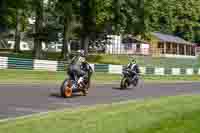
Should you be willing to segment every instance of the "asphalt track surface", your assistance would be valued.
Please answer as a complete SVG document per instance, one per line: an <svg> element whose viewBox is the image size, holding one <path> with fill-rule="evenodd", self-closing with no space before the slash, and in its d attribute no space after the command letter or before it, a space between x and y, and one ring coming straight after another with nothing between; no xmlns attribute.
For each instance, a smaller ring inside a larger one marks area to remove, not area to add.
<svg viewBox="0 0 200 133"><path fill-rule="evenodd" d="M141 83L137 88L124 90L119 90L117 84L111 85L98 85L94 86L89 90L89 94L86 96L82 96L76 95L72 98L65 99L59 96L59 85L4 85L0 85L0 119L15 118L15 117L24 116L32 114L50 111L58 110L66 108L70 108L83 106L87 106L99 104L106 104L123 101L130 100L149 98L157 98L163 96L170 96L186 94L200 94L200 83L180 83L152 84L148 83L148 84Z"/></svg>

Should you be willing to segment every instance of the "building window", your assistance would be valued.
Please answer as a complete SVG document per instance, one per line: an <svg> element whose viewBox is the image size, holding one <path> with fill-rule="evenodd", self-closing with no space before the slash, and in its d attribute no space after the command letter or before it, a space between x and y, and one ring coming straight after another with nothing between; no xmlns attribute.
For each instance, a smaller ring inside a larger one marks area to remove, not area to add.
<svg viewBox="0 0 200 133"><path fill-rule="evenodd" d="M161 54L164 54L164 44L159 42L158 44L158 48Z"/></svg>
<svg viewBox="0 0 200 133"><path fill-rule="evenodd" d="M58 49L62 49L62 46L58 46Z"/></svg>
<svg viewBox="0 0 200 133"><path fill-rule="evenodd" d="M164 44L162 43L158 43L158 48L164 48Z"/></svg>
<svg viewBox="0 0 200 133"><path fill-rule="evenodd" d="M170 43L166 43L166 52L167 54L171 54L172 53L171 50L171 44Z"/></svg>
<svg viewBox="0 0 200 133"><path fill-rule="evenodd" d="M140 44L136 44L136 52L140 52L141 50L141 45Z"/></svg>
<svg viewBox="0 0 200 133"><path fill-rule="evenodd" d="M180 53L179 51L180 55L184 55L184 45L179 45L179 47Z"/></svg>
<svg viewBox="0 0 200 133"><path fill-rule="evenodd" d="M173 54L177 54L177 44L172 44L172 52Z"/></svg>
<svg viewBox="0 0 200 133"><path fill-rule="evenodd" d="M191 52L192 56L195 56L195 46L192 46L192 51Z"/></svg>
<svg viewBox="0 0 200 133"><path fill-rule="evenodd" d="M187 44L186 49L186 55L191 55L191 46L188 46Z"/></svg>
<svg viewBox="0 0 200 133"><path fill-rule="evenodd" d="M133 47L131 43L128 43L124 44L124 46L125 50L132 49L132 47Z"/></svg>
<svg viewBox="0 0 200 133"><path fill-rule="evenodd" d="M24 44L21 46L24 48L26 48L26 45Z"/></svg>

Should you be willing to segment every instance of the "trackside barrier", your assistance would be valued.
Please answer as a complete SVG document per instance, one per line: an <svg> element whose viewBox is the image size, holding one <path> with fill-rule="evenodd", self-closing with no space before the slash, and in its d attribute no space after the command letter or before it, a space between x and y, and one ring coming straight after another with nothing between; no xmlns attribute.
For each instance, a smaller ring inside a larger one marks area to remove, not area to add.
<svg viewBox="0 0 200 133"><path fill-rule="evenodd" d="M164 75L165 73L164 72L164 68L155 68L155 75Z"/></svg>
<svg viewBox="0 0 200 133"><path fill-rule="evenodd" d="M6 57L0 57L0 69L4 69L8 68L8 58Z"/></svg>
<svg viewBox="0 0 200 133"><path fill-rule="evenodd" d="M109 68L109 73L116 74L121 74L122 72L123 66L121 65L109 65L108 70Z"/></svg>
<svg viewBox="0 0 200 133"><path fill-rule="evenodd" d="M27 69L32 70L33 68L33 60L31 59L26 59L14 58L8 57L7 64L8 64L8 68L11 69Z"/></svg>
<svg viewBox="0 0 200 133"><path fill-rule="evenodd" d="M58 62L56 61L41 60L34 60L34 70L42 70L53 71L57 71Z"/></svg>
<svg viewBox="0 0 200 133"><path fill-rule="evenodd" d="M0 57L0 69L26 69L31 70L50 71L66 71L67 65L68 65L66 62L60 61L39 60L25 59L18 58L4 57ZM142 75L185 75L200 75L200 68L168 68L154 67L150 67L146 66L146 67L141 66L140 69ZM91 66L95 72L100 72L114 74L121 74L124 66L120 65L98 64L91 64Z"/></svg>

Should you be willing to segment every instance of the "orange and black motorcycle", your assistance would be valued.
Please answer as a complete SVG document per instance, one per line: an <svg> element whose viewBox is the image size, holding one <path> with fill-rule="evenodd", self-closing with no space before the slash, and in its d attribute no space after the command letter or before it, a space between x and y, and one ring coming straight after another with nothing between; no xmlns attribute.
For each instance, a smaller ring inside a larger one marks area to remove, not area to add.
<svg viewBox="0 0 200 133"><path fill-rule="evenodd" d="M86 75L82 75L81 77L77 77L77 76L74 72L72 76L74 78L65 79L62 84L60 90L61 96L65 98L72 97L73 93L79 93L81 92L83 96L85 96L89 93L88 92L90 85L90 79L92 75L92 71L93 73L91 66L90 69Z"/></svg>

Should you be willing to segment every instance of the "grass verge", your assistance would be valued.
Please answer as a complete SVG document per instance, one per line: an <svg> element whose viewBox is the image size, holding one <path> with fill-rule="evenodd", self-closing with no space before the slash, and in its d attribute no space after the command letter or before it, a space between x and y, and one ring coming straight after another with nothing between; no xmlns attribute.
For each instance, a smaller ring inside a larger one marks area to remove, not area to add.
<svg viewBox="0 0 200 133"><path fill-rule="evenodd" d="M103 64L109 64L124 65L129 63L131 58L134 57L137 61L137 63L141 66L157 67L176 68L199 68L200 66L200 58L194 59L190 59L178 58L180 59L172 58L157 57L143 56L137 56L119 55L113 55L99 54L97 55L89 55L87 58L88 61L92 63ZM0 56L14 57L17 58L26 58L31 59L33 58L32 53L31 51L26 51L19 53L14 53L11 51L4 52L0 51ZM64 59L60 58L60 53L51 52L49 53L44 53L44 57L41 59L50 60L62 60Z"/></svg>
<svg viewBox="0 0 200 133"><path fill-rule="evenodd" d="M60 112L54 112L39 116L34 116L30 118L14 120L0 123L0 133L45 133L43 132L51 133L103 133L179 133L177 132L188 133L190 132L195 133L199 133L200 129L199 125L200 119L199 112L200 114L200 96L196 96L191 96L167 97L155 100L147 100L135 102L129 102L125 103L108 105L101 105L94 107L80 108L82 109L67 110Z"/></svg>
<svg viewBox="0 0 200 133"><path fill-rule="evenodd" d="M60 84L66 77L66 73L64 72L55 72L39 71L23 70L7 69L5 70L0 70L0 83L50 83L48 84L53 83L53 84L58 83ZM196 75L192 76L160 76L150 75L146 75L141 77L143 79L147 82L155 82L159 81L159 83L164 82L170 82L189 81L198 81L200 80L200 76ZM94 73L92 77L93 82L98 83L108 83L119 82L121 78L121 75L116 74L98 73Z"/></svg>

